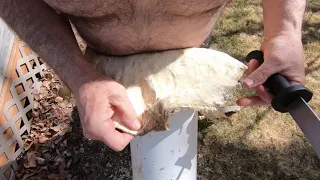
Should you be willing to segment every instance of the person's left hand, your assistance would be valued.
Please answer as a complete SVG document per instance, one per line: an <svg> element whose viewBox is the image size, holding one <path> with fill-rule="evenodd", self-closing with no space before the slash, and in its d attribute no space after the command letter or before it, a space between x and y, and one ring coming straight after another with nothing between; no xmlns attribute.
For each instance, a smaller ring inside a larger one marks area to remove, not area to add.
<svg viewBox="0 0 320 180"><path fill-rule="evenodd" d="M237 104L240 106L266 105L271 103L272 97L267 90L262 84L267 80L267 78L276 73L278 73L284 76L289 80L291 85L302 84L304 86L305 82L304 59L303 46L299 35L293 34L287 34L285 35L279 35L271 39L264 42L261 47L261 50L264 54L264 62L260 67L256 60L251 60L248 64L247 76L243 84L245 88L255 89L257 96L245 97L237 100Z"/></svg>

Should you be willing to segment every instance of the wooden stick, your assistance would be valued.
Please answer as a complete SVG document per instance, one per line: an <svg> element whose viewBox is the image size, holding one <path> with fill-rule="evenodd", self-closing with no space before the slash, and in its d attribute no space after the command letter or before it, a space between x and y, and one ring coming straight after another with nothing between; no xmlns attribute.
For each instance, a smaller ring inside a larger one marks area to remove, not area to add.
<svg viewBox="0 0 320 180"><path fill-rule="evenodd" d="M124 132L134 136L138 135L138 131L134 131L129 129L126 127L115 121L114 122L115 128L120 130Z"/></svg>

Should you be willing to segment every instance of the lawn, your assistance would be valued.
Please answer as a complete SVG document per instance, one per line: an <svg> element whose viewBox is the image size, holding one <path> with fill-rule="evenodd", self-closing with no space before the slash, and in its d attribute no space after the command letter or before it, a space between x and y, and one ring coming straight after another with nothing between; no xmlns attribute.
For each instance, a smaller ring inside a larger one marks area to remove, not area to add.
<svg viewBox="0 0 320 180"><path fill-rule="evenodd" d="M205 122L200 122L200 142L198 160L199 161L198 170L200 179L320 179L320 161L298 127L288 114L283 114L276 112L269 107L254 107L242 109L239 113L232 116L230 121L217 121L211 125ZM226 9L217 25L216 29L213 33L211 48L225 52L241 60L252 50L259 48L263 38L263 23L261 1L257 0L235 0ZM303 29L303 41L305 52L307 80L307 86L315 93L310 105L317 111L320 112L320 65L320 1L313 0L308 2ZM244 91L240 91L236 93L239 98L244 95Z"/></svg>

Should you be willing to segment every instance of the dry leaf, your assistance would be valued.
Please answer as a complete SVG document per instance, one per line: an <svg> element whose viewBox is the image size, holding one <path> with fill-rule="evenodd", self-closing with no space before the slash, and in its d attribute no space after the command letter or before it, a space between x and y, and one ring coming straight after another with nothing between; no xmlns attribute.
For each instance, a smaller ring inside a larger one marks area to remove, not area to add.
<svg viewBox="0 0 320 180"><path fill-rule="evenodd" d="M67 163L66 167L69 168L72 162L72 159L69 159Z"/></svg>
<svg viewBox="0 0 320 180"><path fill-rule="evenodd" d="M47 87L45 88L49 89L49 82L47 81L43 81L42 84L42 86Z"/></svg>
<svg viewBox="0 0 320 180"><path fill-rule="evenodd" d="M34 144L33 140L29 145L24 148L25 151L28 151Z"/></svg>
<svg viewBox="0 0 320 180"><path fill-rule="evenodd" d="M45 143L48 139L48 138L44 136L40 136L39 139L39 143Z"/></svg>
<svg viewBox="0 0 320 180"><path fill-rule="evenodd" d="M38 163L38 164L42 165L45 161L45 159L40 157L37 157L36 159Z"/></svg>
<svg viewBox="0 0 320 180"><path fill-rule="evenodd" d="M27 168L33 168L37 166L36 157L37 159L37 157L34 151L30 151L32 152L28 152L27 155L27 161L28 162L24 163L24 167Z"/></svg>
<svg viewBox="0 0 320 180"><path fill-rule="evenodd" d="M59 103L63 102L63 98L59 96L55 98L55 102Z"/></svg>
<svg viewBox="0 0 320 180"><path fill-rule="evenodd" d="M58 180L58 176L55 174L50 174L47 176L49 180Z"/></svg>
<svg viewBox="0 0 320 180"><path fill-rule="evenodd" d="M60 163L59 164L59 171L62 172L65 170L66 166L65 160L62 158L60 159L62 159Z"/></svg>
<svg viewBox="0 0 320 180"><path fill-rule="evenodd" d="M209 138L205 138L202 140L204 145L206 146L210 145L210 139Z"/></svg>
<svg viewBox="0 0 320 180"><path fill-rule="evenodd" d="M52 74L46 73L44 76L45 79L51 80L53 78Z"/></svg>
<svg viewBox="0 0 320 180"><path fill-rule="evenodd" d="M71 179L74 180L79 180L79 177L77 176L75 176Z"/></svg>
<svg viewBox="0 0 320 180"><path fill-rule="evenodd" d="M35 118L39 117L40 114L38 110L33 110L32 113L33 118Z"/></svg>
<svg viewBox="0 0 320 180"><path fill-rule="evenodd" d="M59 96L63 97L63 98L67 97L71 97L71 90L67 87L69 86L64 85L59 88L59 93L58 91Z"/></svg>
<svg viewBox="0 0 320 180"><path fill-rule="evenodd" d="M33 104L33 109L38 109L40 105L38 104L40 103L36 102Z"/></svg>
<svg viewBox="0 0 320 180"><path fill-rule="evenodd" d="M50 129L56 132L60 131L61 127L59 124L58 126L50 127Z"/></svg>
<svg viewBox="0 0 320 180"><path fill-rule="evenodd" d="M42 82L42 86L39 92L34 92L34 101L32 115L34 119L31 125L31 130L29 135L24 135L23 138L24 146L26 151L32 151L26 153L20 157L22 160L23 164L17 173L17 179L31 179L29 178L38 179L70 179L73 177L71 176L67 178L68 172L68 168L70 168L72 162L71 158L65 159L62 158L72 156L71 150L68 150L67 141L62 138L63 134L71 130L70 123L72 119L71 116L73 108L75 104L73 97L67 97L65 99L57 94L60 90L61 82L58 76L55 76L51 70L46 78L41 80ZM46 174L53 172L57 172L58 170L60 174ZM57 164L55 167L55 163L45 163L53 161L54 160ZM37 155L42 154L38 158Z"/></svg>
<svg viewBox="0 0 320 180"><path fill-rule="evenodd" d="M40 99L40 95L38 94L34 94L34 99L37 101L41 100Z"/></svg>

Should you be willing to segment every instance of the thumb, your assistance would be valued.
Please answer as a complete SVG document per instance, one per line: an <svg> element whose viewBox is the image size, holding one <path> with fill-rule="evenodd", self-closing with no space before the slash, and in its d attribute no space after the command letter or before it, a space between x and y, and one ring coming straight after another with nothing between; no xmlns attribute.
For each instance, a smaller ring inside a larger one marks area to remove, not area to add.
<svg viewBox="0 0 320 180"><path fill-rule="evenodd" d="M119 116L117 117L116 118L120 120L127 126L133 130L139 130L141 126L141 124L137 117L135 110L132 105L128 97L125 97L120 100L121 101L113 99L112 98L111 102L116 108L114 117L115 116Z"/></svg>
<svg viewBox="0 0 320 180"><path fill-rule="evenodd" d="M244 86L247 88L253 88L263 84L267 79L267 78L273 74L274 68L270 67L266 62L265 64L263 64L250 74L244 81Z"/></svg>

